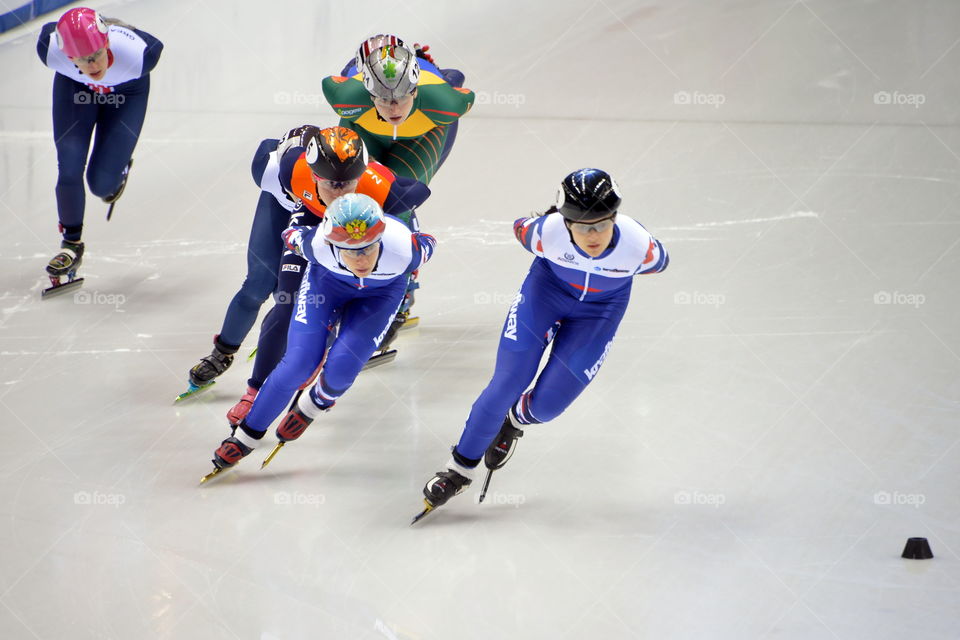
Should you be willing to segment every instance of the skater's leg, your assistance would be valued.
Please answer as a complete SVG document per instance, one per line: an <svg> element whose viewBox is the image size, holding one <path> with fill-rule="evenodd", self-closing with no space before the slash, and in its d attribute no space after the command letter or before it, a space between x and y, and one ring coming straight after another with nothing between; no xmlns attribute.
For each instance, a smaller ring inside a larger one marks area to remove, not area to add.
<svg viewBox="0 0 960 640"><path fill-rule="evenodd" d="M507 412L533 380L553 326L576 301L549 284L541 271L531 269L518 296L509 309L501 334L493 378L474 403L459 442L453 456L469 466L477 463L498 433Z"/></svg>
<svg viewBox="0 0 960 640"><path fill-rule="evenodd" d="M108 198L118 191L125 178L125 170L136 147L145 118L149 93L149 76L143 90L133 93L110 95L113 100L108 100L100 106L93 148L87 170L87 182L91 192L101 198Z"/></svg>
<svg viewBox="0 0 960 640"><path fill-rule="evenodd" d="M621 299L607 303L591 303L592 311L597 311L565 318L555 337L548 361L532 389L522 395L514 407L514 413L521 424L549 422L561 414L580 394L595 377L608 354L629 299L625 296Z"/></svg>
<svg viewBox="0 0 960 640"><path fill-rule="evenodd" d="M261 325L254 364L251 376L248 381L248 386L254 389L260 389L267 377L279 363L285 352L290 321L302 280L308 265L307 261L291 252L286 252L282 258L277 289L274 295L274 305L264 319Z"/></svg>
<svg viewBox="0 0 960 640"><path fill-rule="evenodd" d="M239 346L252 328L262 304L276 288L279 264L284 249L280 235L287 225L290 215L269 192L261 192L249 238L247 252L247 275L240 290L234 296L228 308L220 333L221 341L228 345Z"/></svg>
<svg viewBox="0 0 960 640"><path fill-rule="evenodd" d="M267 377L256 398L250 411L244 420L244 425L257 432L265 432L273 421L283 410L297 390L312 374L321 361L326 348L327 328L331 315L342 302L330 291L316 287L316 282L310 281L311 286L300 289L298 304L302 300L305 313L290 324L287 339L287 349L279 364Z"/></svg>
<svg viewBox="0 0 960 640"><path fill-rule="evenodd" d="M58 163L58 178L56 186L56 194L59 222L64 239L76 243L81 239L85 200L83 175L91 138L99 107L92 103L92 93L84 87L60 74L55 74L53 89L53 127Z"/></svg>
<svg viewBox="0 0 960 640"><path fill-rule="evenodd" d="M401 277L389 285L371 290L371 294L353 300L345 305L340 324L340 331L329 352L327 358L315 384L311 387L309 398L318 408L329 407L350 388L367 361L380 344L401 303L406 283ZM311 418L309 404L305 402L306 393L301 399L300 405Z"/></svg>

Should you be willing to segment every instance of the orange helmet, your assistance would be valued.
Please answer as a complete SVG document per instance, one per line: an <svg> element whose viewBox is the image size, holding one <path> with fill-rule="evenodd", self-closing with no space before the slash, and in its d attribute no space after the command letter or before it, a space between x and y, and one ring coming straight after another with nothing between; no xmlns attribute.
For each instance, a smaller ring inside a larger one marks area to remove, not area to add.
<svg viewBox="0 0 960 640"><path fill-rule="evenodd" d="M313 173L320 178L336 182L344 182L359 179L365 171L368 161L368 155L361 139L355 131L344 127L335 126L308 133L306 137L306 161Z"/></svg>

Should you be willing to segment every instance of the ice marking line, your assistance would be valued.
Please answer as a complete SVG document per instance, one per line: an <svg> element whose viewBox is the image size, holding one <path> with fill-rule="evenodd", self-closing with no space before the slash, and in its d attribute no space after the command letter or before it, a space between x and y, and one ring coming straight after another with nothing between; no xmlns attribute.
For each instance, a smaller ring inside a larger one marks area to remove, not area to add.
<svg viewBox="0 0 960 640"><path fill-rule="evenodd" d="M668 231L681 230L694 230L706 228L762 223L782 220L808 218L819 218L821 214L811 211L798 211L792 213L775 216L759 218L753 218L741 220L733 220L712 222L694 223L693 225L681 226L656 227L659 229Z"/></svg>

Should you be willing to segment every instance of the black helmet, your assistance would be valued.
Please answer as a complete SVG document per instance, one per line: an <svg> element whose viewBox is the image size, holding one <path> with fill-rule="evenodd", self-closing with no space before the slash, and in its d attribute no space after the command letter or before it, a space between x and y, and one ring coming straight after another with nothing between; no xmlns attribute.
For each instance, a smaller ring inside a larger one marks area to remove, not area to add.
<svg viewBox="0 0 960 640"><path fill-rule="evenodd" d="M366 150L358 134L353 130L343 127L336 126L310 132L304 136L307 163L314 174L323 179L340 182L360 179L366 169L368 158Z"/></svg>
<svg viewBox="0 0 960 640"><path fill-rule="evenodd" d="M592 168L585 168L576 171L565 177L560 186L556 207L565 220L573 222L587 222L609 217L616 213L621 201L618 186L611 176L604 171Z"/></svg>

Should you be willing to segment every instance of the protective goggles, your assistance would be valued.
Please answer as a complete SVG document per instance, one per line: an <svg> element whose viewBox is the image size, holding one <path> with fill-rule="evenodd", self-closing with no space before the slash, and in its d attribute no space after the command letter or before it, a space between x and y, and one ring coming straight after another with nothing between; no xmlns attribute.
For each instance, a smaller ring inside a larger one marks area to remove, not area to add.
<svg viewBox="0 0 960 640"><path fill-rule="evenodd" d="M602 233L612 228L615 223L616 213L611 216L597 221L586 223L565 221L569 229L580 234L586 234L592 231Z"/></svg>
<svg viewBox="0 0 960 640"><path fill-rule="evenodd" d="M318 185L322 185L324 188L336 191L351 189L355 188L359 184L359 179L342 181L328 180L320 177L314 174L314 178Z"/></svg>
<svg viewBox="0 0 960 640"><path fill-rule="evenodd" d="M379 243L377 242L361 248L352 249L340 248L340 251L354 257L360 257L370 255L374 253Z"/></svg>

